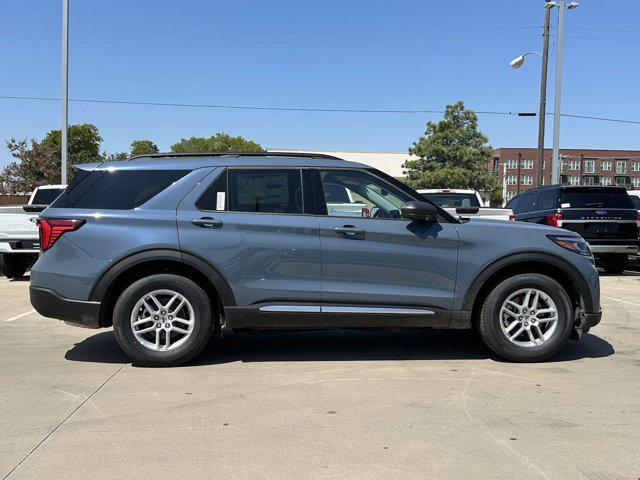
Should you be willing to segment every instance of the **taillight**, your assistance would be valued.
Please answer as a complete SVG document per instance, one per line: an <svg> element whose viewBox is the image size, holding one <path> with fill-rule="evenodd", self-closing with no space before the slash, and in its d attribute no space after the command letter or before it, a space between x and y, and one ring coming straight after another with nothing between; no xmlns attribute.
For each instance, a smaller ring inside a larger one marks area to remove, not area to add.
<svg viewBox="0 0 640 480"><path fill-rule="evenodd" d="M77 230L79 228L85 223L85 220L69 219L39 219L38 221L40 241L40 248L42 252L48 250L65 232Z"/></svg>
<svg viewBox="0 0 640 480"><path fill-rule="evenodd" d="M513 214L509 214L509 221L515 221L515 215Z"/></svg>
<svg viewBox="0 0 640 480"><path fill-rule="evenodd" d="M563 224L562 217L562 213L559 212L554 214L550 214L546 216L548 225L561 228Z"/></svg>
<svg viewBox="0 0 640 480"><path fill-rule="evenodd" d="M637 212L636 215L636 222L639 236L640 238L640 212Z"/></svg>

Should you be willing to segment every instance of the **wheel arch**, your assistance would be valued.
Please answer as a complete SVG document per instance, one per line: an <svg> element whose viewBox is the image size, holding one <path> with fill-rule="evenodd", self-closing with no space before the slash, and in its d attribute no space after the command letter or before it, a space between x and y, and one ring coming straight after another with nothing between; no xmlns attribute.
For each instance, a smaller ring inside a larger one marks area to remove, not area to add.
<svg viewBox="0 0 640 480"><path fill-rule="evenodd" d="M535 252L537 253L520 253L501 258L486 266L476 278L463 300L462 310L470 311L472 315L472 321L476 321L484 299L492 288L506 278L523 273L536 273L545 275L557 281L565 288L571 300L572 307L585 306L590 307L593 303L590 290L586 281L577 269L570 262L552 254Z"/></svg>
<svg viewBox="0 0 640 480"><path fill-rule="evenodd" d="M157 273L174 273L193 280L205 289L215 307L223 314L225 308L236 304L232 289L220 272L208 263L196 255L178 250L164 248L146 250L134 253L117 261L102 274L92 289L90 295L90 301L101 302L99 321L100 327L106 327L112 325L112 315L116 300L122 291L129 285L140 278Z"/></svg>

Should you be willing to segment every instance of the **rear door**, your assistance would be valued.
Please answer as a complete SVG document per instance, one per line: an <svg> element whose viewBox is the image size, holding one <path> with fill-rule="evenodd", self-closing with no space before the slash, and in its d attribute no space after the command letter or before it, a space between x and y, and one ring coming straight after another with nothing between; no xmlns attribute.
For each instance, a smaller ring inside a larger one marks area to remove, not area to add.
<svg viewBox="0 0 640 480"><path fill-rule="evenodd" d="M321 257L318 224L313 211L308 168L239 167L216 170L179 203L177 215L180 244L183 251L204 258L229 283L238 308L225 309L235 314L232 327L316 326L319 319L319 308L314 312L300 310L296 315L282 315L285 309L300 304L318 305L321 294ZM273 316L256 314L260 312L272 312Z"/></svg>
<svg viewBox="0 0 640 480"><path fill-rule="evenodd" d="M456 283L458 235L455 225L441 219L435 222L411 222L400 217L400 209L404 203L417 198L374 171L354 169L313 169L314 186L317 193L316 200L320 205L318 218L322 251L322 298L323 304L322 323L326 326L379 327L449 325ZM354 217L327 208L325 185L340 185L347 189L354 200L365 205L366 216Z"/></svg>

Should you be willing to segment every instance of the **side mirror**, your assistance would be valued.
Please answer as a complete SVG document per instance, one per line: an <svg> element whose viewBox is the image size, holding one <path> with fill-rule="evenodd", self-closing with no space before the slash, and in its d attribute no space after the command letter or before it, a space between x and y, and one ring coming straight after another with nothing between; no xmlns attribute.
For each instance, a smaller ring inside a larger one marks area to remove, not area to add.
<svg viewBox="0 0 640 480"><path fill-rule="evenodd" d="M479 207L457 207L456 209L456 213L459 214L477 214L479 211Z"/></svg>
<svg viewBox="0 0 640 480"><path fill-rule="evenodd" d="M435 221L437 213L436 207L430 203L415 201L409 201L401 209L402 218L414 221Z"/></svg>

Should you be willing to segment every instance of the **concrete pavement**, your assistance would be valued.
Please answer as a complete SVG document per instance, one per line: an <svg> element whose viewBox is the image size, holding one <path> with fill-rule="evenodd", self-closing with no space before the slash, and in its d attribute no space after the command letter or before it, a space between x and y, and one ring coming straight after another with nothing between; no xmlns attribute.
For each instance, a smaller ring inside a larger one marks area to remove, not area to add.
<svg viewBox="0 0 640 480"><path fill-rule="evenodd" d="M21 479L190 478L367 478L615 479L640 478L640 275L602 276L604 319L581 343L573 342L553 361L540 364L510 364L497 359L469 332L397 333L326 333L229 337L221 348L214 345L189 366L167 369L138 368L129 364L116 345L111 330L84 330L38 316L28 303L28 281L0 281L0 478Z"/></svg>

